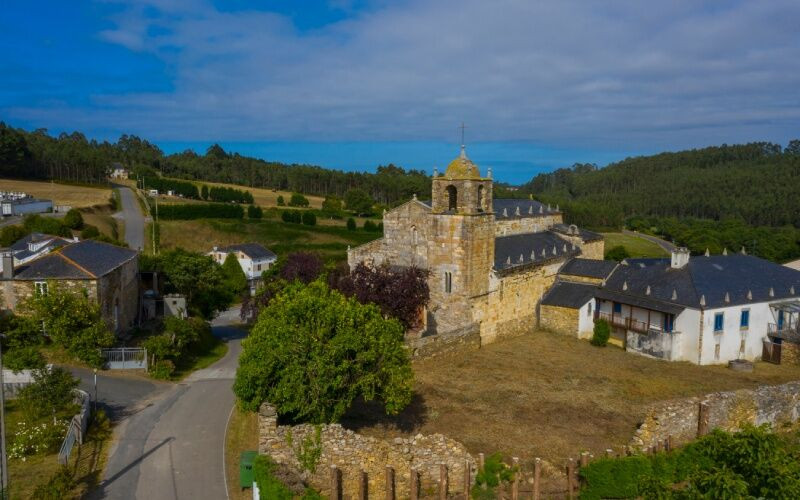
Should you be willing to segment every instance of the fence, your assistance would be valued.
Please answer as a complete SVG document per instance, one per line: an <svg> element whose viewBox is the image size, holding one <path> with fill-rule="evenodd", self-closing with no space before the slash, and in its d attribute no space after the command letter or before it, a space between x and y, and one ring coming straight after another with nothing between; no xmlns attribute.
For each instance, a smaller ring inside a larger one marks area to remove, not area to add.
<svg viewBox="0 0 800 500"><path fill-rule="evenodd" d="M103 349L102 354L105 360L105 364L108 369L147 369L147 353L145 348L122 348Z"/></svg>
<svg viewBox="0 0 800 500"><path fill-rule="evenodd" d="M66 435L58 454L58 461L63 465L67 464L73 448L76 442L80 445L83 444L84 437L88 428L89 419L91 414L90 406L90 398L89 394L81 390L76 390L76 399L81 407L80 411L71 419Z"/></svg>

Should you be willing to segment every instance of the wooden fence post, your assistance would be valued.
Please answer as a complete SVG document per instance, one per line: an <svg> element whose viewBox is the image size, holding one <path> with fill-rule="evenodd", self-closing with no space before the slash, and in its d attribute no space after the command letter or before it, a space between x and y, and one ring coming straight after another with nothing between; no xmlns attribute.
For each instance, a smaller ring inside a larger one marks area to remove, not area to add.
<svg viewBox="0 0 800 500"><path fill-rule="evenodd" d="M419 473L416 469L412 468L410 470L410 490L409 492L410 500L419 500L420 488L420 478Z"/></svg>
<svg viewBox="0 0 800 500"><path fill-rule="evenodd" d="M514 469L515 469L511 495L513 500L519 500L519 489L520 479L521 472L519 464L519 457L513 457L512 462Z"/></svg>
<svg viewBox="0 0 800 500"><path fill-rule="evenodd" d="M472 484L471 477L471 466L470 461L465 459L464 472L464 476L463 491L465 498L469 498L471 488Z"/></svg>
<svg viewBox="0 0 800 500"><path fill-rule="evenodd" d="M708 433L709 417L709 407L707 403L701 402L699 405L698 420L697 437L702 437Z"/></svg>
<svg viewBox="0 0 800 500"><path fill-rule="evenodd" d="M366 471L362 470L359 475L358 496L359 500L368 500L368 475Z"/></svg>
<svg viewBox="0 0 800 500"><path fill-rule="evenodd" d="M442 463L440 466L440 473L439 494L440 500L446 500L448 491L448 470L446 464Z"/></svg>
<svg viewBox="0 0 800 500"><path fill-rule="evenodd" d="M341 477L339 469L335 465L331 465L330 470L330 488L331 492L330 496L331 500L341 500L342 498Z"/></svg>
<svg viewBox="0 0 800 500"><path fill-rule="evenodd" d="M385 480L386 484L385 486L386 496L386 500L395 500L395 472L392 466L387 466L385 470Z"/></svg>
<svg viewBox="0 0 800 500"><path fill-rule="evenodd" d="M541 459L537 457L534 462L533 500L540 500L540 489L541 467Z"/></svg>
<svg viewBox="0 0 800 500"><path fill-rule="evenodd" d="M588 466L589 462L589 454L588 450L580 453L580 467L584 467Z"/></svg>
<svg viewBox="0 0 800 500"><path fill-rule="evenodd" d="M478 469L479 471L483 469L485 464L485 457L484 453L479 453L478 456Z"/></svg>
<svg viewBox="0 0 800 500"><path fill-rule="evenodd" d="M668 435L665 442L665 446L667 451L671 451L673 449L672 436L673 435Z"/></svg>
<svg viewBox="0 0 800 500"><path fill-rule="evenodd" d="M573 458L569 458L567 465L567 476L568 494L568 498L570 499L574 498L574 492L575 470L575 466Z"/></svg>

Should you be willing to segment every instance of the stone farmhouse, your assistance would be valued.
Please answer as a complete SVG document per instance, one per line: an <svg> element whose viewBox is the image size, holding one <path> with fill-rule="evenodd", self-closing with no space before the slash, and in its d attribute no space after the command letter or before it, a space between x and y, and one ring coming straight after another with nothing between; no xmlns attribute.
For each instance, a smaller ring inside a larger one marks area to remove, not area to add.
<svg viewBox="0 0 800 500"><path fill-rule="evenodd" d="M384 237L348 251L348 264L352 269L362 261L374 265L415 266L429 271L430 300L426 313L426 329L421 335L445 344L454 342L489 343L500 337L533 331L537 325L537 310L540 299L553 284L560 268L573 257L581 256L587 259L603 259L604 243L601 235L563 224L561 210L533 200L493 199L491 171L483 178L478 168L467 156L462 145L461 154L449 164L443 176L434 172L431 202L414 199L385 213L383 218Z"/></svg>
<svg viewBox="0 0 800 500"><path fill-rule="evenodd" d="M77 237L73 239L39 233L32 233L19 240L10 246L6 251L13 255L13 263L16 267L48 253L53 250L78 241ZM2 261L0 261L0 272L2 272Z"/></svg>
<svg viewBox="0 0 800 500"><path fill-rule="evenodd" d="M247 279L251 294L254 295L257 288L260 285L262 273L270 268L277 260L277 256L273 252L261 245L256 243L246 243L242 244L237 244L224 247L213 247L212 251L207 254L219 264L222 265L229 254L235 255Z"/></svg>
<svg viewBox="0 0 800 500"><path fill-rule="evenodd" d="M3 250L2 255L3 268L0 283L0 311L7 310L14 311L22 300L36 293L47 293L48 288L53 282L74 290L85 289L89 297L100 305L101 313L117 334L121 333L135 324L139 306L138 252L128 249L92 240L85 240L61 245L35 258L16 266L14 250Z"/></svg>
<svg viewBox="0 0 800 500"><path fill-rule="evenodd" d="M756 360L771 349L771 344L799 343L798 322L800 315L800 272L759 258L742 254L693 256L684 248L678 248L669 259L628 259L620 263L575 259L562 268L554 285L543 298L540 307L540 322L542 327L585 338L591 337L594 320L602 317L612 326L612 341L632 352L671 361L687 361L701 365L723 363L737 359Z"/></svg>

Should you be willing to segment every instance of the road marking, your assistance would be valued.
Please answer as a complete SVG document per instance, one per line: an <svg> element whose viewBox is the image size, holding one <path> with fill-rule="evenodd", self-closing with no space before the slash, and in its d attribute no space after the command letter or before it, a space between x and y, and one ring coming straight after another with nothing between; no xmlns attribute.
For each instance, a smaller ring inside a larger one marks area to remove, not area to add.
<svg viewBox="0 0 800 500"><path fill-rule="evenodd" d="M226 497L228 500L230 499L227 481L226 458L227 434L229 427L230 422L236 403L234 402L226 422L225 431L223 439L223 445L222 450L223 458L222 462L223 466L223 475Z"/></svg>

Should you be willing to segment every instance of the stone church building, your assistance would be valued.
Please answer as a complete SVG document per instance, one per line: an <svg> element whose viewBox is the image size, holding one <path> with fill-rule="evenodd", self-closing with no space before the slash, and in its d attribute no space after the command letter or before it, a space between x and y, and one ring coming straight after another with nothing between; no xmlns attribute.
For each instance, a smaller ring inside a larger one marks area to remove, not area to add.
<svg viewBox="0 0 800 500"><path fill-rule="evenodd" d="M537 326L537 312L542 296L553 284L560 268L569 260L577 256L587 259L603 259L604 243L601 235L564 224L560 210L533 200L493 199L491 171L483 178L478 168L467 156L462 145L461 154L449 164L443 176L434 172L431 201L412 200L384 213L384 237L348 251L348 263L353 269L360 261L375 265L416 266L429 271L430 298L423 337L450 339L471 338L483 345L500 337L530 332Z"/></svg>

